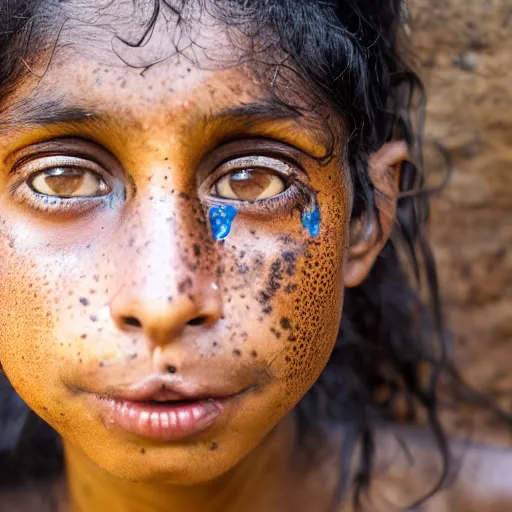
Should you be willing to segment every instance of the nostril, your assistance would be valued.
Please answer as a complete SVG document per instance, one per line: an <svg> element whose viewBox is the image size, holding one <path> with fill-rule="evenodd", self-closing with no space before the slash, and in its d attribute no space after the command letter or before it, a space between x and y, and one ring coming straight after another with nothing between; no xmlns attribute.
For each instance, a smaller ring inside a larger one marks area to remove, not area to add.
<svg viewBox="0 0 512 512"><path fill-rule="evenodd" d="M194 326L200 326L206 323L207 321L207 317L205 316L199 316L195 318L194 318L187 322L187 325Z"/></svg>
<svg viewBox="0 0 512 512"><path fill-rule="evenodd" d="M123 322L126 326L137 327L139 328L143 326L142 325L140 321L137 318L133 317L125 317L123 320Z"/></svg>

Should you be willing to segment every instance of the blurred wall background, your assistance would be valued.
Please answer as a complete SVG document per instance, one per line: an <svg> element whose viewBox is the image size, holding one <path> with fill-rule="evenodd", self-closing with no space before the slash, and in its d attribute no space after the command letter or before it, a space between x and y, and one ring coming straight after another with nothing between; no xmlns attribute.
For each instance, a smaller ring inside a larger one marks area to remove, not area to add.
<svg viewBox="0 0 512 512"><path fill-rule="evenodd" d="M426 85L428 97L428 115L426 133L426 167L437 182L436 175L446 172L446 164L433 144L438 143L450 158L453 172L450 184L433 202L432 235L438 260L442 290L450 324L455 335L451 351L466 381L495 400L505 409L512 412L512 0L409 0L412 33L421 73ZM466 436L472 427L474 439L512 446L512 429L505 428L491 415L480 410L455 403L446 409L443 418L453 433Z"/></svg>

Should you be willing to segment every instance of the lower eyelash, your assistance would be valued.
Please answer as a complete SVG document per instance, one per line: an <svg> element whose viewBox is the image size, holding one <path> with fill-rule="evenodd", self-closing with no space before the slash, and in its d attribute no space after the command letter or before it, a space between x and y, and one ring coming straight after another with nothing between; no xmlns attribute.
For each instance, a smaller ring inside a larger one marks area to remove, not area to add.
<svg viewBox="0 0 512 512"><path fill-rule="evenodd" d="M113 194L111 193L107 196L92 197L60 198L56 196L47 196L33 192L26 184L21 184L12 191L12 197L18 202L28 205L33 209L46 214L67 214L72 213L78 215L82 214L98 206L98 201L104 201Z"/></svg>
<svg viewBox="0 0 512 512"><path fill-rule="evenodd" d="M207 198L210 203L220 202L229 203L236 207L240 214L248 216L257 216L268 215L274 218L279 217L289 216L296 210L302 211L312 205L315 199L315 194L306 186L300 182L296 181L288 186L286 190L277 196L270 198L254 202L230 201L213 198Z"/></svg>

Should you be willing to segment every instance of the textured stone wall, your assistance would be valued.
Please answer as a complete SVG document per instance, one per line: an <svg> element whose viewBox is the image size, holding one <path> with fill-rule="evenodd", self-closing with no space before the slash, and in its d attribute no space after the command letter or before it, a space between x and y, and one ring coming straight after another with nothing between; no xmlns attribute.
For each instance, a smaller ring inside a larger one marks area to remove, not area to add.
<svg viewBox="0 0 512 512"><path fill-rule="evenodd" d="M432 181L439 181L447 166L434 146L439 143L452 163L451 183L433 203L432 236L439 264L441 283L450 323L455 336L452 352L466 380L477 389L484 392L512 412L512 0L410 0L411 25L420 71L427 86L428 102L426 165L432 173ZM502 444L512 444L512 430L501 427L492 416L467 407L456 406L445 413L445 420L457 433L468 434L467 427L473 422L475 436L479 439Z"/></svg>

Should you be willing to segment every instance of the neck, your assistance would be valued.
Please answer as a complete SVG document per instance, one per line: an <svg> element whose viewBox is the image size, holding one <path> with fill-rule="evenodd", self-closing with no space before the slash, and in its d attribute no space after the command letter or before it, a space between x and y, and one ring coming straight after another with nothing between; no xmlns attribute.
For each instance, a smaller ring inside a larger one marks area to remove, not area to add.
<svg viewBox="0 0 512 512"><path fill-rule="evenodd" d="M96 465L77 447L65 442L67 470L72 512L84 512L92 510L123 510L123 512L198 512L226 512L237 511L268 510L268 503L279 499L278 494L282 493L283 483L288 477L291 470L289 466L294 443L294 420L290 417L284 420L260 445L257 449L227 473L211 481L193 486L178 486L159 483L137 483L121 480L107 473Z"/></svg>

